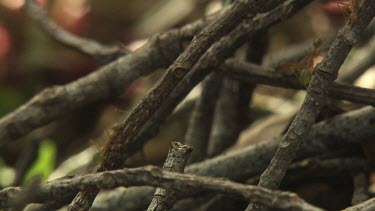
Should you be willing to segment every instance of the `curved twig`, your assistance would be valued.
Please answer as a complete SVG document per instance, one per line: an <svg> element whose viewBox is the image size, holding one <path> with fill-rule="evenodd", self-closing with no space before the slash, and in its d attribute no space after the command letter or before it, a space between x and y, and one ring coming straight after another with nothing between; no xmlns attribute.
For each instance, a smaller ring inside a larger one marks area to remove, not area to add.
<svg viewBox="0 0 375 211"><path fill-rule="evenodd" d="M47 12L34 0L26 0L25 3L24 8L29 17L30 17L37 23L38 23L42 30L51 36L55 40L60 43L66 46L84 54L95 58L104 63L114 60L119 57L129 53L129 51L123 48L116 46L109 46L101 44L91 39L79 37L65 30L52 21L48 16Z"/></svg>

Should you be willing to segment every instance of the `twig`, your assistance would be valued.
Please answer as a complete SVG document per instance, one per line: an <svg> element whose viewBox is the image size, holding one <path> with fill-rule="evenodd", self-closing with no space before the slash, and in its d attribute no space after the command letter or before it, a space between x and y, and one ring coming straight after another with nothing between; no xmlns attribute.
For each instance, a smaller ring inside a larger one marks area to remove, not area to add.
<svg viewBox="0 0 375 211"><path fill-rule="evenodd" d="M249 120L248 111L249 106L252 93L256 85L244 83L240 80L236 80L226 77L223 81L223 85L215 110L214 120L208 150L209 157L212 157L222 153L227 148L235 143L240 133L245 126L247 126ZM248 43L246 55L246 60L255 63L260 64L266 50L268 39L266 35L267 31L266 29L258 32L248 38Z"/></svg>
<svg viewBox="0 0 375 211"><path fill-rule="evenodd" d="M358 173L363 171L368 170L369 167L367 162L364 158L354 157L334 158L329 159L313 158L308 158L297 162L290 165L288 169L288 175L283 182L283 184L295 184L302 180L308 180L311 175L314 179L322 175L326 176L331 175L335 176L340 175L344 173ZM258 176L249 179L246 183L249 184L255 184L260 181Z"/></svg>
<svg viewBox="0 0 375 211"><path fill-rule="evenodd" d="M375 35L369 42L365 44L365 46L355 52L355 59L348 64L348 67L343 70L343 72L342 76L337 79L341 82L352 84L357 79L366 71L375 64Z"/></svg>
<svg viewBox="0 0 375 211"><path fill-rule="evenodd" d="M254 83L263 84L285 88L296 89L306 89L295 76L286 75L272 68L259 66L255 64L245 62L234 59L228 59L221 67L226 75L233 78L250 83ZM328 89L328 96L335 99L351 101L352 102L371 105L375 106L375 90L358 87L347 84L333 82L331 86Z"/></svg>
<svg viewBox="0 0 375 211"><path fill-rule="evenodd" d="M166 71L163 77L156 86L151 89L148 93L130 113L123 123L116 130L112 139L107 148L103 153L103 159L94 172L98 172L120 168L123 164L127 157L129 150L133 150L133 146L134 140L143 126L152 116L176 86L214 42L232 30L236 25L247 17L252 18L260 7L266 4L263 0L241 0L237 1L214 21L197 34L187 48L174 62ZM67 209L71 211L76 210L88 210L95 198L99 190L80 192ZM79 209L70 209L73 208L79 207Z"/></svg>
<svg viewBox="0 0 375 211"><path fill-rule="evenodd" d="M370 199L366 201L351 207L349 207L343 210L344 211L370 211L375 210L375 198L371 198L373 199Z"/></svg>
<svg viewBox="0 0 375 211"><path fill-rule="evenodd" d="M297 210L323 210L305 202L294 193L278 191L272 191L255 186L245 185L227 180L216 178L170 172L163 171L157 167L149 166L147 167L130 169L116 170L99 173L94 173L71 179L65 179L57 180L39 186L39 191L35 193L35 198L39 199L36 201L43 201L53 199L74 191L98 188L105 189L111 189L122 186L143 186L145 185L157 187L161 187L167 189L172 188L179 192L206 191L211 191L224 194L235 197L240 197L251 201L269 205L270 207ZM11 187L0 191L0 207L10 207L17 195L21 194L26 190Z"/></svg>
<svg viewBox="0 0 375 211"><path fill-rule="evenodd" d="M359 172L359 173L353 176L353 194L351 204L354 205L361 203L369 199L368 190L369 185L368 183L368 179L367 175L363 172Z"/></svg>
<svg viewBox="0 0 375 211"><path fill-rule="evenodd" d="M165 171L183 173L189 156L193 149L187 145L184 145L178 142L172 142L170 150L169 150L167 158L163 166L163 170ZM155 191L154 197L150 205L147 210L150 211L163 211L170 210L173 206L176 201L176 193L173 189L167 189L157 188L156 193Z"/></svg>
<svg viewBox="0 0 375 211"><path fill-rule="evenodd" d="M352 143L356 143L367 138L375 135L375 122L371 120L375 119L375 109L370 106L364 108L342 114L330 119L320 122L314 126L308 136L306 137L304 146L297 156L298 160L334 150L347 146ZM262 142L254 146L249 146L243 149L227 153L186 167L185 173L228 178L234 180L242 180L253 177L258 175L266 168L277 149L281 138L274 140ZM139 201L138 198L145 198L153 194L153 191L146 188L137 188L137 190L126 190L116 197L112 196L109 200L114 200L99 205L107 204L106 210L112 210L112 205L123 207L126 210L145 210L149 204L148 201ZM128 201L138 201L137 207L133 204L129 205Z"/></svg>
<svg viewBox="0 0 375 211"><path fill-rule="evenodd" d="M13 141L27 134L33 130L49 123L67 113L88 104L109 98L121 94L123 90L135 80L143 75L149 74L157 68L164 67L170 64L183 49L183 45L184 41L188 41L208 22L215 18L210 16L207 20L205 19L199 20L178 29L174 29L153 37L144 47L135 52L120 58L82 78L63 86L55 86L45 89L19 108L0 119L0 145Z"/></svg>
<svg viewBox="0 0 375 211"><path fill-rule="evenodd" d="M326 101L327 89L330 86L331 82L337 78L338 71L351 49L358 40L362 32L373 18L375 14L375 1L369 0L365 0L358 12L359 20L354 24L349 21L347 23L340 31L336 39L329 50L327 56L314 69L314 74L310 82L304 102L285 135L276 153L269 166L262 175L258 186L272 189L276 189L279 185L288 167L296 156L301 147L303 138L308 134L316 120L319 113ZM246 210L251 210L252 205L250 204Z"/></svg>
<svg viewBox="0 0 375 211"><path fill-rule="evenodd" d="M190 146L194 149L187 164L195 163L201 161L207 157L207 149L209 137L211 130L213 115L217 99L221 85L222 81L222 75L219 73L211 73L203 82L202 86L202 90L199 99L195 103L194 109L191 116L188 129L185 136L185 143Z"/></svg>
<svg viewBox="0 0 375 211"><path fill-rule="evenodd" d="M60 43L68 47L78 51L86 55L91 56L95 58L104 63L112 61L121 56L129 53L129 51L120 47L116 46L109 46L101 44L93 40L86 38L82 38L70 33L59 26L51 20L48 16L47 12L34 0L26 0L24 7L26 13L37 23L38 23L42 30L51 36L55 40Z"/></svg>

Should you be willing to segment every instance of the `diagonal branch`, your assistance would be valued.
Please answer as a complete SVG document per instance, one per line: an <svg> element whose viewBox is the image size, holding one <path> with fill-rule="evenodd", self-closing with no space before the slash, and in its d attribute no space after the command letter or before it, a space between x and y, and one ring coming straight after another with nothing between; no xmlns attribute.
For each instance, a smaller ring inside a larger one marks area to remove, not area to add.
<svg viewBox="0 0 375 211"><path fill-rule="evenodd" d="M370 199L366 201L353 206L347 208L342 211L370 211L375 210L375 198L371 198L373 199Z"/></svg>
<svg viewBox="0 0 375 211"><path fill-rule="evenodd" d="M38 23L42 30L49 34L53 39L62 44L68 47L78 51L89 56L91 56L102 62L108 62L114 60L119 57L130 52L120 47L116 46L109 46L101 44L93 40L86 38L82 38L68 32L58 25L51 20L48 16L47 12L34 0L26 0L25 3L24 8L29 17L30 17L37 23Z"/></svg>
<svg viewBox="0 0 375 211"><path fill-rule="evenodd" d="M58 198L64 195L78 190L82 190L98 188L105 189L111 189L122 186L150 186L166 188L172 188L181 193L188 192L211 191L228 195L228 196L244 198L251 201L269 205L275 208L298 210L323 210L306 202L293 193L278 191L273 191L254 186L242 184L223 179L171 172L162 171L159 167L148 166L148 167L129 169L116 170L99 173L90 174L70 179L63 179L57 180L41 185L35 195L34 200L28 202L39 202ZM22 188L11 187L0 191L0 203L1 207L10 207L15 199L17 201L17 196L21 196L26 190Z"/></svg>
<svg viewBox="0 0 375 211"><path fill-rule="evenodd" d="M338 78L339 81L342 82L351 84L355 82L362 74L370 68L375 65L375 36L373 36L368 42L365 46L356 51L355 56L356 59L353 59L353 60L344 71L341 77Z"/></svg>
<svg viewBox="0 0 375 211"><path fill-rule="evenodd" d="M124 156L129 156L137 150L140 149L143 144L157 133L160 125L165 119L174 109L181 100L208 74L217 67L239 47L245 42L246 42L248 37L261 30L268 28L281 20L284 20L290 17L310 2L310 0L289 0L273 10L255 19L251 22L246 22L242 23L230 33L212 46L208 51L193 68L175 88L157 111L144 125L132 144Z"/></svg>
<svg viewBox="0 0 375 211"><path fill-rule="evenodd" d="M327 91L333 80L337 79L338 71L348 54L354 45L359 39L362 32L373 18L375 14L375 1L369 0L365 0L358 12L359 20L355 23L348 21L346 24L339 32L326 57L317 66L314 70L314 74L310 82L304 102L285 135L276 153L269 166L262 175L258 186L276 190L283 178L288 167L296 156L301 147L303 138L308 134L316 120L319 113L326 101ZM248 210L252 210L252 204L246 209Z"/></svg>

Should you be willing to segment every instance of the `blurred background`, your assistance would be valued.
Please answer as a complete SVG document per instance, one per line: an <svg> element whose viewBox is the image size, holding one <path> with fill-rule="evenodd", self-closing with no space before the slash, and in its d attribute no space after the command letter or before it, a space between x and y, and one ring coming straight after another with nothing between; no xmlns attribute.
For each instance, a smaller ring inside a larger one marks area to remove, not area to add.
<svg viewBox="0 0 375 211"><path fill-rule="evenodd" d="M86 75L100 67L94 59L69 49L51 39L49 35L43 32L39 28L22 10L24 0L0 0L0 116L3 116L20 106L45 87L58 84L66 84ZM208 0L109 0L105 1L95 0L37 0L48 12L51 19L68 31L77 35L94 39L101 43L122 46L133 51L143 45L150 36L190 22L222 8L222 1ZM34 163L28 171L28 176L17 179L19 184L37 174L42 174L44 179L48 178L54 170L71 156L80 152L83 160L90 160L93 156L85 157L84 149L91 147L90 156L101 148L94 145L106 140L105 131L117 122L122 121L132 107L153 85L164 71L160 70L151 75L136 81L119 97L85 107L58 120L40 129L42 135L30 135L21 140L0 149L0 181L0 187L14 183L16 176L15 169L24 162L21 155L34 149ZM336 1L316 1L292 18L270 29L269 47L265 62L279 56L283 49L301 45L305 42L320 37L322 38L332 36L347 18L338 6ZM191 104L173 115L162 128L160 135L145 145L144 149L128 162L130 166L142 165L146 163L159 165L163 163L171 141L182 139L187 127L189 115L192 108ZM304 93L261 86L255 92L251 108L259 112L259 116L270 114L284 114L295 110L303 98ZM199 92L193 92L191 98L197 96ZM57 172L54 177L62 176ZM25 145L25 138L30 144ZM82 160L75 157L74 161Z"/></svg>

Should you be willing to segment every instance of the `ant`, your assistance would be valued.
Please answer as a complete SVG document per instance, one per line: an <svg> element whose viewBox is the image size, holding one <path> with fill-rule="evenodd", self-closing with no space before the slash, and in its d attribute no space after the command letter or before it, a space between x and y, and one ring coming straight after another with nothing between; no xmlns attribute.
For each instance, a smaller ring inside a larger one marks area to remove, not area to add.
<svg viewBox="0 0 375 211"><path fill-rule="evenodd" d="M358 8L358 0L350 0L348 1L341 0L337 1L337 6L342 10L346 17L347 16L348 16L352 24L354 24L357 22L358 18L357 14Z"/></svg>
<svg viewBox="0 0 375 211"><path fill-rule="evenodd" d="M95 146L100 150L98 150L100 153L100 160L102 160L104 156L104 155L110 146L112 142L115 138L115 132L108 132L108 130L105 131L105 132L107 139L107 141L103 143L104 142L93 140L89 140L90 144Z"/></svg>
<svg viewBox="0 0 375 211"><path fill-rule="evenodd" d="M312 76L312 74L315 63L314 61L316 57L321 56L323 51L326 51L326 46L324 46L328 43L323 43L322 39L318 39L313 42L313 47L307 50L305 54L307 55L301 59L300 60L295 62L285 61L278 64L275 69L280 71L284 73L286 75L294 75L298 78L302 85L303 85L307 88L308 85Z"/></svg>

